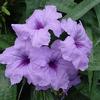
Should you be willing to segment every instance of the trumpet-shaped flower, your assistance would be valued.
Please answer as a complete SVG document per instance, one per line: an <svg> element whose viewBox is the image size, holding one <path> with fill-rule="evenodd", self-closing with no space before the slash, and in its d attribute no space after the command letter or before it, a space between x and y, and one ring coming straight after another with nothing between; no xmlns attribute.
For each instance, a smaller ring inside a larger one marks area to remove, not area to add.
<svg viewBox="0 0 100 100"><path fill-rule="evenodd" d="M26 41L28 42L24 44L23 42L23 45L20 41L20 40L17 39L15 45L6 49L1 55L0 53L0 63L5 64L6 64L6 68L5 73L6 77L10 78L11 82L12 85L18 83L22 80L23 77L27 78L28 82L31 83L31 77L35 78L33 76L33 74L31 69L33 69L30 67L33 67L32 63L32 59L30 55L31 55L32 51L31 53L32 48L33 50L32 46L28 46L30 45L30 42ZM21 43L21 45L17 45L17 43Z"/></svg>
<svg viewBox="0 0 100 100"><path fill-rule="evenodd" d="M29 38L30 38L33 46L38 47L42 46L43 45L48 45L50 41L51 37L50 38L50 33L48 31L49 29L53 31L55 35L59 37L61 33L61 27L60 23L57 19L61 18L62 16L61 14L57 12L57 10L55 6L48 6L50 5L44 7L46 8L42 10L35 10L31 17L30 17L27 19L25 24L12 24L12 27L14 31L15 31L17 35L20 39L25 40Z"/></svg>
<svg viewBox="0 0 100 100"><path fill-rule="evenodd" d="M64 31L68 33L68 35L69 35L73 38L74 42L75 45L78 50L88 55L91 53L92 43L92 42L88 37L86 32L81 22L80 21L77 25L77 22L73 21L70 17L69 20L68 18L66 22L66 20L62 20L61 26Z"/></svg>
<svg viewBox="0 0 100 100"><path fill-rule="evenodd" d="M60 41L60 40L55 42L55 44L57 44L59 49L61 50L63 58L68 61L71 61L77 70L78 69L79 69L83 71L84 70L88 68L88 64L89 60L88 58L91 51L92 46L92 42L91 41L88 37L81 23L77 24L78 23L69 18L66 22L66 20L62 20L61 26L64 31L67 32L69 36L67 37L66 38L64 41Z"/></svg>
<svg viewBox="0 0 100 100"><path fill-rule="evenodd" d="M38 85L36 85L38 89L46 89L51 87L52 88L56 90L59 90L60 88L64 90L67 90L74 85L78 84L80 81L78 76L77 75L77 71L73 66L73 64L69 62L64 60L61 55L61 52L59 50L57 51L54 49L46 47L41 47L41 50L40 48L36 48L36 51L34 48L35 56L32 58L36 60L34 60L34 64L35 64L33 68L35 71L35 75L38 79L37 83L36 81L35 83ZM33 82L34 83L34 79Z"/></svg>

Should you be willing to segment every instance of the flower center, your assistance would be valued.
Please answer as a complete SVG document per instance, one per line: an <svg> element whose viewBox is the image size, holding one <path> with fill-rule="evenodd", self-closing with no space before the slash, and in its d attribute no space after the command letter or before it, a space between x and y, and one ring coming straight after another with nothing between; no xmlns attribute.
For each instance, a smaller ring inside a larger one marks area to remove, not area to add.
<svg viewBox="0 0 100 100"><path fill-rule="evenodd" d="M80 48L84 45L80 42L82 41L78 39L80 37L76 36L74 39L76 47L79 48Z"/></svg>
<svg viewBox="0 0 100 100"><path fill-rule="evenodd" d="M36 29L39 29L37 30L44 28L44 26L41 22L37 21L36 22Z"/></svg>
<svg viewBox="0 0 100 100"><path fill-rule="evenodd" d="M77 48L80 48L84 45L80 43L81 42L76 41L75 44Z"/></svg>
<svg viewBox="0 0 100 100"><path fill-rule="evenodd" d="M57 67L56 61L54 60L55 61L50 61L48 64L50 68L56 69Z"/></svg>
<svg viewBox="0 0 100 100"><path fill-rule="evenodd" d="M30 62L30 60L28 56L27 55L23 55L25 56L22 56L22 60L21 65L23 65L24 66L29 64Z"/></svg>

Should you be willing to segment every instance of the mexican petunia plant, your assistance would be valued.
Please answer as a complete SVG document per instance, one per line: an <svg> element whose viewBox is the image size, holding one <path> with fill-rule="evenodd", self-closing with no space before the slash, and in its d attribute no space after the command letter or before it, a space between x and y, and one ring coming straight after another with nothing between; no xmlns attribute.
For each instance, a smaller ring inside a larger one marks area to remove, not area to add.
<svg viewBox="0 0 100 100"><path fill-rule="evenodd" d="M2 64L6 64L5 75L7 77L10 79L12 85L20 83L23 78L27 79L27 84L32 84L35 88L37 90L45 90L52 89L57 91L61 89L62 89L64 93L67 93L69 89L73 86L80 84L81 80L79 75L79 71L85 71L88 67L89 59L91 52L92 46L92 42L89 38L83 26L81 21L78 22L73 20L70 18L66 19L62 19L62 14L58 12L56 6L52 5L47 5L43 10L39 9L35 10L31 16L26 20L24 24L13 24L11 25L17 36L14 45L8 48L1 54L0 55L0 63ZM62 40L63 32L66 37ZM53 42L52 39L53 37L56 37Z"/></svg>

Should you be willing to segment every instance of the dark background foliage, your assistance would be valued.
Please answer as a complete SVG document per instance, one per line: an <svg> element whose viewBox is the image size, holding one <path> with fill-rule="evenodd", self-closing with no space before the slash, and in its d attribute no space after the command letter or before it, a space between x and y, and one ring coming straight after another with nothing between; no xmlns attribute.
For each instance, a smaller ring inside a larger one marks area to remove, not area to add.
<svg viewBox="0 0 100 100"><path fill-rule="evenodd" d="M13 30L12 31L11 24L14 23L24 23L25 19L26 19L31 15L34 10L38 8L42 8L47 4L52 4L57 6L58 10L58 11L63 13L63 18L66 18L71 17L76 20L81 20L89 36L93 42L93 50L90 58L89 69L84 72L80 72L81 80L82 80L81 84L75 87L73 87L68 91L68 95L66 97L59 89L59 92L50 90L46 91L35 91L33 86L30 85L30 87L26 82L24 78L20 84L13 86L11 86L9 81L6 77L5 79L4 72L5 66L0 65L0 100L100 100L100 0L0 0L0 53L2 53L4 49L12 45L13 45L14 41L16 37Z"/></svg>

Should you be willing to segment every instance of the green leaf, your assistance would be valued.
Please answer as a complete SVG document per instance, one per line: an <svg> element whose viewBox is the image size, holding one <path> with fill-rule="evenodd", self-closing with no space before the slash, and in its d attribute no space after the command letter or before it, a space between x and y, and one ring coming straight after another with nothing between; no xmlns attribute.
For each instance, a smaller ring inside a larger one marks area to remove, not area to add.
<svg viewBox="0 0 100 100"><path fill-rule="evenodd" d="M76 85L77 91L78 91L86 97L89 98L89 86L88 82L89 84L88 79L88 74L87 76L88 72L89 71L84 71L86 72L81 72L80 75L81 79L81 83L77 86Z"/></svg>
<svg viewBox="0 0 100 100"><path fill-rule="evenodd" d="M94 46L93 53L93 58L91 62L90 60L89 69L88 70L96 71L100 71L100 42L95 48Z"/></svg>
<svg viewBox="0 0 100 100"><path fill-rule="evenodd" d="M96 5L98 6L95 6L94 10L95 8L95 10L98 21L99 26L100 28L100 4Z"/></svg>
<svg viewBox="0 0 100 100"><path fill-rule="evenodd" d="M74 89L76 88L71 88L70 91L69 90L67 97L66 95L64 100L90 100L87 96L80 92L82 90ZM85 84L83 89L86 91L85 89L88 87L85 87ZM83 87L83 86L82 85L82 87Z"/></svg>
<svg viewBox="0 0 100 100"><path fill-rule="evenodd" d="M88 71L88 79L89 87L88 85L89 89L88 87L89 93L90 95L91 91L93 80L93 75L94 75L93 71Z"/></svg>
<svg viewBox="0 0 100 100"><path fill-rule="evenodd" d="M84 0L78 4L75 3L74 0L49 0L48 4L55 4L58 8L59 10L66 13L67 15L64 17L72 17L74 19L78 19L82 17L84 15L91 9L95 6L100 3L100 0Z"/></svg>
<svg viewBox="0 0 100 100"><path fill-rule="evenodd" d="M8 45L10 44L6 43L7 42L1 39L0 40L0 47L1 49L5 49L5 48L10 46Z"/></svg>
<svg viewBox="0 0 100 100"><path fill-rule="evenodd" d="M81 19L85 27L88 27L86 26L90 27L91 31L92 29L92 28L95 24L95 27L98 27L98 21L96 15L95 17L95 12L92 10L91 10L85 14ZM92 33L93 35L93 32Z"/></svg>
<svg viewBox="0 0 100 100"><path fill-rule="evenodd" d="M99 5L98 5L96 6L95 7L95 12L92 10L90 11L85 15L81 18L84 24L84 25L86 28L87 33L89 33L89 36L93 42L93 49L92 54L90 58L90 60L88 72L88 77L89 87L88 85L89 91L89 96L91 99L92 100L99 100L100 98L99 93L100 95L100 89L98 84L98 80L100 80L100 71L99 73L100 69L100 36L99 21L98 23L99 19L99 12L98 8L99 10ZM96 16L95 14L96 11ZM86 87L86 84L85 85Z"/></svg>
<svg viewBox="0 0 100 100"><path fill-rule="evenodd" d="M2 66L0 66L0 100L16 100L16 86L11 86L10 83L6 77L5 79L4 70L2 67ZM3 67L4 67L5 66L3 66Z"/></svg>
<svg viewBox="0 0 100 100"><path fill-rule="evenodd" d="M25 0L26 6L26 10L24 16L26 18L28 18L34 11L36 9L40 7L40 3L42 3L43 1L43 0L42 1L42 2L41 1L41 0Z"/></svg>
<svg viewBox="0 0 100 100"><path fill-rule="evenodd" d="M8 1L4 2L3 6L7 6L8 2L6 2Z"/></svg>
<svg viewBox="0 0 100 100"><path fill-rule="evenodd" d="M76 8L74 8L70 11L66 17L69 16L67 17L72 17L74 19L79 19L80 18L85 14L92 8L98 4L100 3L100 0L84 0L76 6L74 7Z"/></svg>
<svg viewBox="0 0 100 100"><path fill-rule="evenodd" d="M93 81L91 93L91 100L100 100L100 71L96 71L94 72Z"/></svg>
<svg viewBox="0 0 100 100"><path fill-rule="evenodd" d="M93 35L93 40L92 38L93 44L93 48L92 53L90 59L89 67L88 70L93 71L100 71L100 36L99 32L100 34L100 30L97 31L94 27L94 32L92 33L95 33L91 35Z"/></svg>
<svg viewBox="0 0 100 100"><path fill-rule="evenodd" d="M10 16L10 13L5 6L2 6L2 12L5 13L5 14Z"/></svg>
<svg viewBox="0 0 100 100"><path fill-rule="evenodd" d="M15 36L14 34L9 33L7 34L0 34L0 48L3 49L4 49L14 44Z"/></svg>

